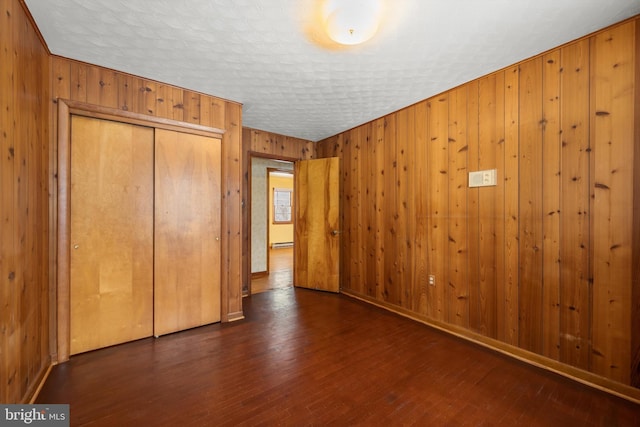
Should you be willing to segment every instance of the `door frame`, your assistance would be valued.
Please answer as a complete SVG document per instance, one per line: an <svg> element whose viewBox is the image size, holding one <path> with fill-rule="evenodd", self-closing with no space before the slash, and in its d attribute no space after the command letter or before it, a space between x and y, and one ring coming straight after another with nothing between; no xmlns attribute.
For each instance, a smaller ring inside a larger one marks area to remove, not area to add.
<svg viewBox="0 0 640 427"><path fill-rule="evenodd" d="M252 279L251 266L251 259L252 221L252 169L253 159L256 158L287 162L294 164L301 159L299 159L253 151L248 151L248 167L246 175L248 180L246 201L247 211L247 236L246 240L247 244L246 260L244 263L244 275L247 279L247 289L246 294L243 290L243 297L252 295L251 284ZM269 260L267 250L267 272ZM294 221L294 231L296 225ZM268 237L266 243L268 247ZM294 175L293 174L293 170L289 171ZM264 190L268 192L268 188Z"/></svg>
<svg viewBox="0 0 640 427"><path fill-rule="evenodd" d="M59 363L69 360L70 352L70 183L71 116L74 115L113 121L159 129L164 129L221 139L225 131L221 129L156 117L90 104L57 98L58 107L57 130L54 129L53 134L57 134L57 144L53 144L57 152L53 154L57 162L51 173L57 176L57 186L53 184L51 189L53 193L51 210L52 218L50 225L56 241L50 244L52 278L50 285L50 349L53 363ZM221 286L221 299L226 298L226 286Z"/></svg>

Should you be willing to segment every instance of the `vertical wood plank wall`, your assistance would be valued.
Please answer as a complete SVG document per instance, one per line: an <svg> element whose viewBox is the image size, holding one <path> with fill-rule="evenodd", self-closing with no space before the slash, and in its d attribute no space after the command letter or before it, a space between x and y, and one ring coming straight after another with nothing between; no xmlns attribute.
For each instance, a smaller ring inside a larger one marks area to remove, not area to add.
<svg viewBox="0 0 640 427"><path fill-rule="evenodd" d="M241 175L242 171L241 130L241 104L133 76L97 66L53 56L52 60L51 129L57 128L57 118L56 99L61 98L101 106L125 110L130 112L188 122L225 130L222 142L222 209L220 213L222 220L222 261L221 265L222 321L233 320L242 317L241 266L242 225L241 212Z"/></svg>
<svg viewBox="0 0 640 427"><path fill-rule="evenodd" d="M0 402L6 403L19 402L33 393L34 388L50 364L49 339L49 146L48 112L49 106L49 56L18 0L2 0L0 10Z"/></svg>
<svg viewBox="0 0 640 427"><path fill-rule="evenodd" d="M246 295L249 290L249 283L251 275L250 268L250 256L249 252L250 244L249 228L250 220L248 206L250 172L249 167L251 154L260 155L276 159L297 160L307 160L315 157L315 145L311 141L260 130L248 128L242 128L242 151L243 155L242 172L242 192L243 196L242 229L243 233L242 248L242 292Z"/></svg>
<svg viewBox="0 0 640 427"><path fill-rule="evenodd" d="M343 189L342 287L345 291L464 333L489 338L547 358L556 366L569 365L626 385L639 386L640 305L637 273L639 222L632 209L637 205L639 166L635 156L640 144L640 70L638 57L639 19L627 21L343 133L317 143L317 157L341 156ZM467 188L467 172L497 168L498 183L495 187ZM435 275L435 287L427 283L429 274Z"/></svg>

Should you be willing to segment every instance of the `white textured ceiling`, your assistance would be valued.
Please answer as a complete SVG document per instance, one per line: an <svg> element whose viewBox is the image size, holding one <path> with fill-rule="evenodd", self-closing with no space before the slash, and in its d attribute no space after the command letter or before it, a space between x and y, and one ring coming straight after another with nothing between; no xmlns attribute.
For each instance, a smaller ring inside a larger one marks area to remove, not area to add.
<svg viewBox="0 0 640 427"><path fill-rule="evenodd" d="M386 0L385 18L377 35L364 45L346 48L330 44L317 23L318 0L25 0L52 53L243 103L243 126L316 141L379 117L496 70L640 13L640 0Z"/></svg>

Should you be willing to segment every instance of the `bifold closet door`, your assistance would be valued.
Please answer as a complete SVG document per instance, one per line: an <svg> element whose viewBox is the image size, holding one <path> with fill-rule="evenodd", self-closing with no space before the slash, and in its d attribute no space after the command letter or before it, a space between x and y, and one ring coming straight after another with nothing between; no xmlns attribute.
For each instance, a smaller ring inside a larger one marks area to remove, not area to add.
<svg viewBox="0 0 640 427"><path fill-rule="evenodd" d="M153 330L153 166L154 132L152 128L72 115L71 126L70 256L70 353L74 354L150 336Z"/></svg>
<svg viewBox="0 0 640 427"><path fill-rule="evenodd" d="M220 139L157 129L155 143L155 223L154 234L155 250L154 273L155 279L154 302L154 335L156 336L220 321L220 230L221 178L220 155L221 144Z"/></svg>

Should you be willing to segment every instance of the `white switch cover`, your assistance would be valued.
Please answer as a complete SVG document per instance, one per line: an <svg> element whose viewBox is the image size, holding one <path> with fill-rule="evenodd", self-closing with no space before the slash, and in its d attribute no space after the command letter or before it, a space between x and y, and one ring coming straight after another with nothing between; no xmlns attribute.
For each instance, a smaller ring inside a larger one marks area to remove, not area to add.
<svg viewBox="0 0 640 427"><path fill-rule="evenodd" d="M489 170L484 170L472 172L469 172L469 187L478 187L493 186L497 185L497 169L491 169Z"/></svg>

